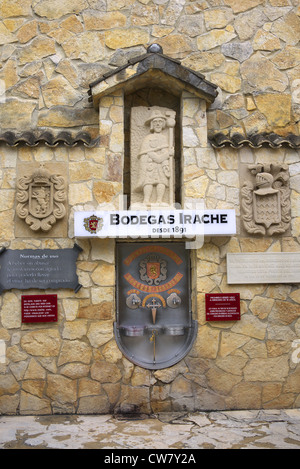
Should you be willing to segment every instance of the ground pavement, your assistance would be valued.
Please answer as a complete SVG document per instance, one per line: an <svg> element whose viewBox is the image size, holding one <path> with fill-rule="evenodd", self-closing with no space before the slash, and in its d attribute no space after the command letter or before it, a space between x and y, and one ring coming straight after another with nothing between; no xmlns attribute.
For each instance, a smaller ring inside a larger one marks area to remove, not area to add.
<svg viewBox="0 0 300 469"><path fill-rule="evenodd" d="M288 409L284 410L264 410L182 413L164 413L150 418L146 416L81 415L23 416L0 416L0 449L105 449L103 456L108 454L111 459L104 462L120 462L112 460L119 454L110 450L126 450L125 454L130 455L130 450L145 449L149 453L169 449L168 453L183 454L185 450L190 454L199 449L300 449L300 409Z"/></svg>

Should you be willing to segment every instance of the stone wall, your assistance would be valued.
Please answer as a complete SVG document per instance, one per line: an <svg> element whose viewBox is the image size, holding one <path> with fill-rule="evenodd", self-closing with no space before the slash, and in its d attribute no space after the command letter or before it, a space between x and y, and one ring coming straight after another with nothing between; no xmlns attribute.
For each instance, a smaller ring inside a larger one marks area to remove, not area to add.
<svg viewBox="0 0 300 469"><path fill-rule="evenodd" d="M51 324L21 324L21 291L15 290L8 291L1 295L0 328L0 340L5 349L0 361L0 409L3 414L95 413L118 412L154 412L190 410L299 407L299 365L292 360L293 344L300 336L300 285L228 285L226 279L226 252L284 252L299 251L299 191L298 173L291 177L293 223L291 236L273 238L229 237L213 237L205 240L204 246L196 251L193 261L196 278L196 304L193 311L198 323L198 337L189 355L176 365L164 370L149 371L134 365L121 354L113 337L113 323L115 319L115 240L76 240L83 249L77 263L77 271L82 288L76 294L71 290L58 290L58 322ZM239 152L221 148L199 167L196 160L192 166L208 179L204 195L209 206L215 208L235 208L239 214L239 161L258 162L268 157L289 163L291 174L300 155L291 150L251 150L242 148ZM99 202L113 202L119 183L104 181L107 165L99 163L99 149L42 149L43 159L54 161L69 160L69 209L98 207ZM3 175L1 197L1 245L15 249L59 248L72 247L74 242L72 216L69 221L69 238L42 238L23 239L14 237L14 224L15 166L18 161L40 161L41 147L31 149L1 149ZM205 292L240 292L242 320L234 322L207 323L205 319ZM30 289L25 294L38 294L44 291ZM93 165L94 172L88 173L89 164ZM96 168L102 168L97 179Z"/></svg>
<svg viewBox="0 0 300 469"><path fill-rule="evenodd" d="M239 198L241 183L239 166L244 163L274 162L288 164L291 176L292 232L290 236L264 237L240 236L241 225L238 221L238 235L230 238L215 238L207 239L202 249L197 250L198 267L197 272L198 312L199 330L193 358L195 362L204 366L202 388L197 388L198 403L211 402L212 407L251 408L275 408L299 406L299 366L292 358L295 342L299 336L300 315L299 296L299 285L278 284L228 285L226 271L226 254L232 252L299 252L299 206L299 187L293 174L293 162L299 161L299 153L285 149L275 150L243 148L239 150L225 149L218 150L214 157L210 158L206 171L211 179L206 192L206 202L212 208L234 208L239 217ZM242 320L234 323L207 323L205 317L205 295L209 292L240 292Z"/></svg>
<svg viewBox="0 0 300 469"><path fill-rule="evenodd" d="M75 132L86 129L94 138L100 134L100 144L93 148L59 146L52 148L41 144L37 146L0 147L0 245L13 249L66 248L74 245L73 216L75 210L119 208L123 202L124 180L123 95L119 92L101 98L99 114L88 100L87 91L89 83L133 57L144 53L151 42L160 42L166 55L181 60L182 64L204 74L207 79L219 86L219 95L205 116L204 102L184 91L181 104L183 128L182 153L183 185L181 191L184 203L195 199L205 200L207 208L235 208L237 216L237 235L232 237L213 237L206 239L204 245L192 253L193 279L193 313L198 322L198 337L188 356L178 364L164 370L150 371L136 366L126 359L118 349L113 333L115 314L115 240L75 240L83 249L78 258L77 271L82 288L78 292L62 289L58 291L58 322L50 324L21 324L21 290L5 291L0 298L0 414L22 414L137 412L146 413L201 410L300 407L300 367L292 355L300 335L300 285L227 285L225 255L229 252L300 252L300 151L287 148L223 148L214 150L207 140L207 133L221 131L230 134L237 131L246 134L269 131L282 135L299 134L299 49L296 41L300 26L298 2L289 0L201 1L170 0L138 1L109 0L35 1L2 0L0 7L1 82L5 91L0 103L1 131L50 130L55 133L63 129ZM50 235L15 236L16 173L21 164L64 163L67 168L68 190L68 237L54 237ZM241 234L240 213L241 164L284 163L289 166L291 197L291 228L288 234L274 237L250 237ZM206 323L204 293L232 291L241 294L241 321ZM31 289L27 294L44 293Z"/></svg>
<svg viewBox="0 0 300 469"><path fill-rule="evenodd" d="M284 135L291 133L299 135L299 52L298 43L300 30L299 7L297 0L205 0L201 1L173 0L77 0L64 2L44 0L26 0L19 2L12 0L3 0L0 7L1 85L1 130L13 130L53 128L53 130L82 128L97 134L98 118L97 113L88 102L86 92L90 83L104 73L126 63L129 58L145 53L147 46L154 42L160 43L166 55L181 60L183 65L205 74L207 79L218 85L220 93L209 115L209 133L214 131L250 133L271 131ZM5 100L2 94L5 89Z"/></svg>

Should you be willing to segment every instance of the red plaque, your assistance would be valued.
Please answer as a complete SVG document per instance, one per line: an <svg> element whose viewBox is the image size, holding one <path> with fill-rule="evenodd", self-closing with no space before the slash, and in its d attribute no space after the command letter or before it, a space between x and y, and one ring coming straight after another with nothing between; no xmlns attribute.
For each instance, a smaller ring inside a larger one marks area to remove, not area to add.
<svg viewBox="0 0 300 469"><path fill-rule="evenodd" d="M217 294L205 294L206 306L206 321L227 321L240 320L240 293L223 293Z"/></svg>
<svg viewBox="0 0 300 469"><path fill-rule="evenodd" d="M22 309L22 323L39 322L57 322L57 295L52 294L50 295L22 295L21 299Z"/></svg>

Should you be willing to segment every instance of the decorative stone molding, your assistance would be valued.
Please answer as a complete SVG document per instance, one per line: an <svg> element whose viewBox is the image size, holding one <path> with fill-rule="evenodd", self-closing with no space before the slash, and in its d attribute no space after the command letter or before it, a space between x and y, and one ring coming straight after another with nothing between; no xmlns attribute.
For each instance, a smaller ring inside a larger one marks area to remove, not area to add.
<svg viewBox="0 0 300 469"><path fill-rule="evenodd" d="M211 144L214 148L221 148L227 146L234 148L241 148L245 146L249 146L251 148L257 148L268 147L276 149L279 148L284 147L296 149L296 150L300 148L300 137L294 134L290 134L284 137L274 133L267 134L263 133L256 133L252 135L246 136L240 133L235 133L232 135L224 134L220 132L215 134L209 135L209 140Z"/></svg>
<svg viewBox="0 0 300 469"><path fill-rule="evenodd" d="M12 131L6 131L0 134L0 142L12 147L15 147L21 145L25 145L31 147L35 147L38 145L46 145L49 147L56 147L63 144L67 147L73 147L79 145L91 148L96 146L99 142L99 138L94 138L87 132L81 131L74 135L68 131L61 131L56 134L51 131L46 131L38 133L33 131L26 131L19 133Z"/></svg>
<svg viewBox="0 0 300 469"><path fill-rule="evenodd" d="M291 220L290 213L291 206L290 199L289 180L288 165L271 164L267 165L259 164L248 166L248 174L253 176L250 181L249 177L244 183L241 190L241 203L243 224L248 234L268 235L281 234L285 232L289 229Z"/></svg>
<svg viewBox="0 0 300 469"><path fill-rule="evenodd" d="M40 230L48 232L56 222L64 217L66 213L66 209L64 205L66 198L66 183L64 177L56 174L52 174L41 164L39 168L33 172L30 176L25 175L19 178L17 182L17 193L16 198L18 203L16 208L16 212L19 218L23 219L33 232Z"/></svg>

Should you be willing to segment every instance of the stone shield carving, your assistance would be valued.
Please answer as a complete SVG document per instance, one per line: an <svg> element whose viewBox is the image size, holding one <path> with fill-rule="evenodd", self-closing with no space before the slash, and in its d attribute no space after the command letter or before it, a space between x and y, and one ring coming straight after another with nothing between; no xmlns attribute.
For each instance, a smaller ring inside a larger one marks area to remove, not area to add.
<svg viewBox="0 0 300 469"><path fill-rule="evenodd" d="M246 180L242 186L241 195L242 216L243 224L247 232L251 234L271 235L284 233L290 226L290 210L291 206L290 201L289 178L288 167L285 165L266 165L258 164L248 166L248 171L252 176L252 180Z"/></svg>
<svg viewBox="0 0 300 469"><path fill-rule="evenodd" d="M52 174L41 165L32 175L20 177L17 182L17 193L16 198L18 203L16 208L16 212L19 217L24 220L31 230L36 231L40 230L48 232L54 224L65 216L66 212L64 203L66 199L66 187L65 180L61 175Z"/></svg>

